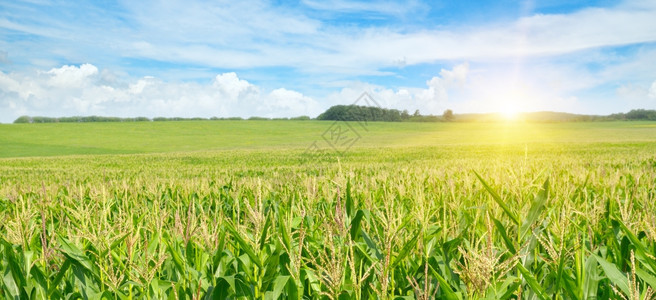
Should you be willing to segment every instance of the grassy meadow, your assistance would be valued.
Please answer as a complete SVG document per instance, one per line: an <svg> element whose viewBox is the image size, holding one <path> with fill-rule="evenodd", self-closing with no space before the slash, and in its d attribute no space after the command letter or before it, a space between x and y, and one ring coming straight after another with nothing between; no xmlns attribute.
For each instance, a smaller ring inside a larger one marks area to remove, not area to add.
<svg viewBox="0 0 656 300"><path fill-rule="evenodd" d="M385 123L351 124L361 137L339 155L324 143L319 152L306 151L314 141L322 142L333 122L307 121L188 121L176 122L15 124L0 127L0 298L21 299L653 299L656 286L656 122L535 123Z"/></svg>

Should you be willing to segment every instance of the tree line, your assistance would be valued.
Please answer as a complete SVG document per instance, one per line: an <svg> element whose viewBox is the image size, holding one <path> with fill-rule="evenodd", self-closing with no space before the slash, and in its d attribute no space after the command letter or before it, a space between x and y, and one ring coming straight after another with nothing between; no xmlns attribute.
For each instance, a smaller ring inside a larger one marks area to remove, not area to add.
<svg viewBox="0 0 656 300"><path fill-rule="evenodd" d="M368 106L346 105L334 105L316 118L318 120L331 120L354 121L371 121L394 122L410 121L413 122L428 122L451 121L455 118L451 110L446 110L442 116L430 115L421 115L418 109L412 115L406 110L401 111L396 109L390 109Z"/></svg>
<svg viewBox="0 0 656 300"><path fill-rule="evenodd" d="M316 118L319 120L365 121L402 122L448 122L452 121L467 122L477 122L498 121L504 119L500 114L496 113L468 114L461 114L457 115L450 109L445 110L443 114L439 116L435 115L421 115L417 109L413 115L409 114L407 110L402 111L394 109L388 109L376 107L349 105L334 105ZM585 115L556 112L542 112L520 113L517 119L519 120L533 122L584 122L588 121L641 120L645 120L656 121L656 110L639 109L635 109L625 113L617 113L609 115Z"/></svg>
<svg viewBox="0 0 656 300"><path fill-rule="evenodd" d="M146 117L123 118L117 117L91 116L58 117L26 116L20 116L12 123L75 123L98 122L148 122L155 121L153 122L170 121L188 121L211 120L245 120L244 118L238 117L214 117L208 118L194 117L190 118L176 117L156 117L151 119ZM247 119L250 120L311 120L310 116L302 116L287 118L268 118L255 116Z"/></svg>
<svg viewBox="0 0 656 300"><path fill-rule="evenodd" d="M412 115L406 110L389 109L377 107L350 105L334 105L318 116L316 120L366 121L397 122L413 122L486 121L494 120L496 114L467 114L455 115L452 110L448 109L441 115L422 115L417 109ZM645 120L656 121L656 110L635 109L625 113L617 113L605 116L595 115L578 115L565 113L547 112L524 113L523 119L527 121L548 122L612 121L617 120ZM129 122L172 121L217 120L244 120L244 118L236 117L188 118L176 117L156 117L151 119L146 117L122 118L118 117L86 116L60 117L20 116L13 123L66 123L89 122ZM247 120L311 120L310 116L302 116L287 118L269 118L253 116Z"/></svg>
<svg viewBox="0 0 656 300"><path fill-rule="evenodd" d="M617 120L649 120L656 121L656 110L636 109L630 111L626 113L618 113L609 115L608 117Z"/></svg>

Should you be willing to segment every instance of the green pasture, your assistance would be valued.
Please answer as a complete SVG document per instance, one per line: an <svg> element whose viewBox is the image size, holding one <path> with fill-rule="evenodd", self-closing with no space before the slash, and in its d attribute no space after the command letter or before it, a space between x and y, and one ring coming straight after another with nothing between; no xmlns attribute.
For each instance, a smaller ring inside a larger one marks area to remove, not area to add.
<svg viewBox="0 0 656 300"><path fill-rule="evenodd" d="M307 148L314 140L322 140L322 135L335 124L331 121L181 121L175 122L78 123L14 124L0 124L0 157L55 156L60 155L154 153L240 149L264 149ZM404 147L452 145L533 144L651 142L656 140L656 128L652 122L592 122L570 123L516 123L512 122L480 123L394 123L372 122L364 124L348 122L361 138L352 146L359 147L379 147L383 146Z"/></svg>

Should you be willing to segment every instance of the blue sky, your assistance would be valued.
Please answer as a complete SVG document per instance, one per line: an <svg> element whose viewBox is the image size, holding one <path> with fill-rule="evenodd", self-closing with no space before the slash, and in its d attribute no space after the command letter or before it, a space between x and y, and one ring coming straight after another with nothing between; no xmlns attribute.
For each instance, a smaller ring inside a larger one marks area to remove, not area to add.
<svg viewBox="0 0 656 300"><path fill-rule="evenodd" d="M383 106L440 115L447 108L456 112L529 111L545 110L595 114L605 114L639 108L656 109L656 1L628 1L349 1L289 0L269 1L27 1L0 1L0 122L10 122L20 115L70 116L75 115L218 117L237 116L290 117L300 115L315 116L332 105L351 103L366 90Z"/></svg>

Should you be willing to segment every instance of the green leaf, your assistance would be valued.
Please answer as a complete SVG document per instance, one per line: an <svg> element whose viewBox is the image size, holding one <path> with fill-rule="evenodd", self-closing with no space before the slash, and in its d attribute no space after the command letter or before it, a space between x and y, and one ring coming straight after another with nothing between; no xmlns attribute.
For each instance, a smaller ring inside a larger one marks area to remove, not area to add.
<svg viewBox="0 0 656 300"><path fill-rule="evenodd" d="M292 241L288 231L287 232L287 227L282 213L281 213L279 214L278 215L278 230L284 244L287 250L289 251L293 248L292 243Z"/></svg>
<svg viewBox="0 0 656 300"><path fill-rule="evenodd" d="M475 174L483 185L487 191L488 191L495 201L503 210L510 218L516 225L519 225L520 223L519 219L516 214L511 211L510 209L504 202L501 198L487 183L478 173L474 171Z"/></svg>
<svg viewBox="0 0 656 300"><path fill-rule="evenodd" d="M15 299L19 299L20 298L20 294L18 286L15 281L14 278L10 272L5 272L5 274L3 278L3 282L7 292Z"/></svg>
<svg viewBox="0 0 656 300"><path fill-rule="evenodd" d="M167 249L171 255L172 258L175 266L176 266L177 270L180 274L186 274L187 268L186 269L186 264L180 254L180 250L179 252L176 246L174 250L174 245L168 240L166 241L167 245Z"/></svg>
<svg viewBox="0 0 656 300"><path fill-rule="evenodd" d="M378 249L374 241L372 241L365 231L362 231L362 236L365 242L369 248L373 253L376 257L378 259L382 259L383 257L379 250Z"/></svg>
<svg viewBox="0 0 656 300"><path fill-rule="evenodd" d="M317 294L321 294L321 285L319 280L316 274L310 269L304 269L301 271L309 284L309 288Z"/></svg>
<svg viewBox="0 0 656 300"><path fill-rule="evenodd" d="M524 279L528 284L536 295L541 299L544 300L548 299L548 298L544 291L542 287L535 278L531 274L523 265L518 263L516 266L522 275Z"/></svg>
<svg viewBox="0 0 656 300"><path fill-rule="evenodd" d="M354 205L353 200L351 194L351 182L350 177L347 181L346 192L346 200L345 207L346 213L348 217L352 217L354 212Z"/></svg>
<svg viewBox="0 0 656 300"><path fill-rule="evenodd" d="M531 227L537 220L541 214L545 207L545 204L548 198L549 190L549 178L544 183L542 188L533 200L527 217L521 227L520 232L520 237L523 237L529 231Z"/></svg>
<svg viewBox="0 0 656 300"><path fill-rule="evenodd" d="M596 255L597 254L591 254L597 261L604 271L606 277L626 295L630 295L630 292L628 278L623 274L621 272L615 265Z"/></svg>
<svg viewBox="0 0 656 300"><path fill-rule="evenodd" d="M279 299L283 291L283 290L287 283L290 276L280 276L275 279L273 291L269 291L265 293L265 299L275 300Z"/></svg>
<svg viewBox="0 0 656 300"><path fill-rule="evenodd" d="M88 270L92 272L93 265L91 261L78 247L71 243L66 239L62 237L59 237L59 243L62 250L65 255L74 261L78 263Z"/></svg>
<svg viewBox="0 0 656 300"><path fill-rule="evenodd" d="M30 269L30 273L32 276L36 281L41 288L44 294L47 294L48 290L48 286L47 281L43 272L39 269L37 265L35 265Z"/></svg>
<svg viewBox="0 0 656 300"><path fill-rule="evenodd" d="M225 234L226 234L225 230L221 230L219 234L218 240L219 242L217 248L213 257L213 268L218 271L220 262L224 254L225 240Z"/></svg>
<svg viewBox="0 0 656 300"><path fill-rule="evenodd" d="M515 293L521 284L521 282L515 277L508 277L502 286L501 291L506 290L504 294L499 297L500 300L503 300L513 298L511 297L515 295Z"/></svg>
<svg viewBox="0 0 656 300"><path fill-rule="evenodd" d="M419 236L419 232L416 232L413 237L408 241L406 243L399 253L394 257L394 259L390 265L391 269L395 268L405 257L409 255L411 251L417 247L417 241Z"/></svg>
<svg viewBox="0 0 656 300"><path fill-rule="evenodd" d="M241 274L237 274L236 276L235 274L235 284L236 296L239 297L246 297L249 299L254 299L254 297L251 285L247 283L246 282Z"/></svg>
<svg viewBox="0 0 656 300"><path fill-rule="evenodd" d="M452 290L450 286L444 278L429 264L429 268L431 272L439 282L439 290L442 292L444 299L451 300L460 300L460 296L459 298L456 293Z"/></svg>
<svg viewBox="0 0 656 300"><path fill-rule="evenodd" d="M633 232L624 224L621 220L617 219L621 229L631 242L636 248L635 254L639 259L644 261L654 270L656 270L656 260L645 254L649 253L649 251Z"/></svg>
<svg viewBox="0 0 656 300"><path fill-rule="evenodd" d="M262 230L263 230L259 242L259 249L263 249L265 243L269 228L271 227L271 219L272 219L269 214L267 214L265 223Z"/></svg>
<svg viewBox="0 0 656 300"><path fill-rule="evenodd" d="M18 286L22 288L26 285L26 274L24 274L23 270L20 266L20 263L17 258L12 248L14 248L6 243L5 247L5 253L6 261L9 267L12 276L15 281L11 281Z"/></svg>
<svg viewBox="0 0 656 300"><path fill-rule="evenodd" d="M226 223L226 227L238 244L240 249L246 253L246 254L250 259L252 261L259 267L262 268L262 263L259 258L255 253L250 244L245 241L241 235L241 234L236 231L236 230L231 223Z"/></svg>
<svg viewBox="0 0 656 300"><path fill-rule="evenodd" d="M501 223L501 222L494 218L491 218L494 224L501 236L504 243L509 250L511 254L516 254L516 250L512 242L508 236L505 228Z"/></svg>
<svg viewBox="0 0 656 300"><path fill-rule="evenodd" d="M160 234L158 230L157 233L156 231L152 237L151 235L150 241L147 248L147 252L149 255L153 255L159 244L160 240Z"/></svg>
<svg viewBox="0 0 656 300"><path fill-rule="evenodd" d="M583 299L592 299L597 297L598 284L601 278L600 274L598 274L599 270L598 271L596 260L594 257L590 256L586 259L585 266L585 275L583 285L583 294L584 292Z"/></svg>
<svg viewBox="0 0 656 300"><path fill-rule="evenodd" d="M236 289L235 280L234 276L222 276L217 279L217 283L212 293L212 299L226 299L232 294L230 293L235 293Z"/></svg>
<svg viewBox="0 0 656 300"><path fill-rule="evenodd" d="M374 258L372 258L366 250L362 248L364 246L360 243L355 243L354 245L359 254L363 255L366 260L371 263L375 262Z"/></svg>
<svg viewBox="0 0 656 300"><path fill-rule="evenodd" d="M68 269L71 267L71 259L69 258L65 260L65 261L61 268L59 270L54 279L51 281L49 290L48 291L48 296L52 295L58 288L59 285Z"/></svg>
<svg viewBox="0 0 656 300"><path fill-rule="evenodd" d="M646 283L654 289L656 289L656 277L650 274L646 271L636 266L636 275Z"/></svg>
<svg viewBox="0 0 656 300"><path fill-rule="evenodd" d="M355 216L351 221L350 230L350 235L352 240L355 240L357 236L361 231L361 222L365 214L363 210L358 210Z"/></svg>

